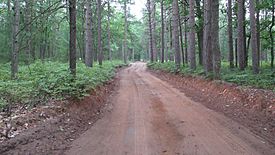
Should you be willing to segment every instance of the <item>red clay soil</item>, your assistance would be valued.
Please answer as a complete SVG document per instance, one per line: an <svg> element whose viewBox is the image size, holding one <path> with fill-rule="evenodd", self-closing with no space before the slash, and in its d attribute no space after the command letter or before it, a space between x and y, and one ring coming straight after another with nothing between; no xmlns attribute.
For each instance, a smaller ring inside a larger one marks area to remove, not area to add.
<svg viewBox="0 0 275 155"><path fill-rule="evenodd" d="M117 87L118 83L118 79L117 78L96 89L96 91L91 92L91 96L87 97L80 101L73 100L69 101L57 102L50 103L46 106L42 106L34 108L30 111L17 109L15 114L19 117L12 120L13 132L13 134L18 134L14 138L8 139L2 139L0 143L0 155L11 154L46 154L44 155L53 154L64 154L64 151L68 149L73 140L74 140L82 133L91 127L98 119L102 117L104 113L109 111L111 106L109 101L107 100Z"/></svg>
<svg viewBox="0 0 275 155"><path fill-rule="evenodd" d="M112 97L113 109L111 113L106 113L104 117L96 122L93 126L74 141L71 148L64 153L67 155L85 155L89 154L94 155L207 155L275 155L275 147L262 138L249 131L246 127L220 113L210 109L188 97L170 84L156 77L147 71L145 63L137 62L119 73L120 83L118 91L116 95ZM223 105L224 100L219 99L213 103L219 102Z"/></svg>
<svg viewBox="0 0 275 155"><path fill-rule="evenodd" d="M149 70L152 74L174 86L193 100L203 104L210 109L214 110L218 112L222 113L243 125L247 127L253 132L261 137L263 137L271 143L275 144L275 92L268 90L256 89L245 87L241 87L234 84L221 81L213 81L205 79L201 77L194 77L181 75L177 75L161 71Z"/></svg>
<svg viewBox="0 0 275 155"><path fill-rule="evenodd" d="M201 78L187 77L156 71L148 72L145 63L138 62L120 72L115 80L100 88L82 101L71 101L67 103L52 103L53 106L36 108L31 114L26 114L20 122L14 124L28 128L14 138L0 142L0 154L65 154L69 155L82 154L105 155L140 154L152 155L193 154L202 155L206 154L217 155L221 154L228 155L236 154L255 155L275 155L274 126L274 92L247 88L245 89L232 84L225 83L218 81L209 81ZM31 118L36 123L32 123L26 118Z"/></svg>

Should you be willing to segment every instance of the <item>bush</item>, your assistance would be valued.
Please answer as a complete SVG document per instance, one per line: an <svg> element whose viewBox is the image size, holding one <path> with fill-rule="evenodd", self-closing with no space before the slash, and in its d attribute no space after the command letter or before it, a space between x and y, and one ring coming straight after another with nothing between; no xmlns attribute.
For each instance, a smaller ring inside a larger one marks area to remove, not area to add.
<svg viewBox="0 0 275 155"><path fill-rule="evenodd" d="M261 73L257 75L253 74L252 69L246 69L245 71L241 71L237 69L229 69L229 64L223 62L222 64L221 75L221 79L228 82L235 83L239 85L248 86L252 86L257 88L270 89L275 91L275 72L265 66L264 65L261 69ZM175 63L173 62L167 62L163 63L155 62L154 63L150 63L149 62L148 67L155 70L161 70L169 72L174 72L175 68ZM188 66L183 66L182 65L180 74L188 75L205 76L204 71L202 66L198 66L198 68L194 71L189 69Z"/></svg>
<svg viewBox="0 0 275 155"><path fill-rule="evenodd" d="M10 80L10 76L9 65L0 65L0 108L10 103L34 104L43 103L50 99L63 99L71 97L76 98L82 98L87 95L88 95L89 91L109 80L115 75L115 67L119 66L123 64L121 61L105 62L102 66L96 65L92 68L88 68L82 63L78 63L77 68L77 75L75 79L70 75L68 68L68 64L64 63L54 62L44 62L38 61L28 66L23 66L19 68L18 79L16 80Z"/></svg>

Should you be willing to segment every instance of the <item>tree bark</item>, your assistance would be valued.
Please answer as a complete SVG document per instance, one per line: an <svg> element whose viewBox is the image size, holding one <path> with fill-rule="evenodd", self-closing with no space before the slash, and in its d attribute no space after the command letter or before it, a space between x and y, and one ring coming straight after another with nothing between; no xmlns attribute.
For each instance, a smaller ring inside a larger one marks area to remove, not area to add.
<svg viewBox="0 0 275 155"><path fill-rule="evenodd" d="M152 29L152 25L151 12L152 14L151 9L151 1L149 0L147 0L147 6L148 16L149 32L149 44L150 54L150 58L151 62L154 62L153 45L152 47L153 43L153 36Z"/></svg>
<svg viewBox="0 0 275 155"><path fill-rule="evenodd" d="M246 46L247 44L246 51L250 51L249 50L251 39L251 35L250 33L247 40L247 43Z"/></svg>
<svg viewBox="0 0 275 155"><path fill-rule="evenodd" d="M185 51L184 46L184 38L183 34L184 36L182 29L181 20L180 19L182 18L179 17L179 24L180 38L180 44L181 56L183 66L185 63L185 56L184 49Z"/></svg>
<svg viewBox="0 0 275 155"><path fill-rule="evenodd" d="M164 54L165 48L164 44L165 44L164 40L165 36L164 37L165 32L164 17L164 0L161 0L161 63L164 63Z"/></svg>
<svg viewBox="0 0 275 155"><path fill-rule="evenodd" d="M180 46L181 56L182 64L184 65L185 64L185 60L184 45L183 36L182 25L181 16L179 11L179 18L178 16L179 20L179 27L180 41Z"/></svg>
<svg viewBox="0 0 275 155"><path fill-rule="evenodd" d="M203 14L200 3L201 3L201 0L196 0L197 17L198 19L198 27L197 34L198 44L199 60L199 64L202 65L203 65L203 19L204 21L203 16Z"/></svg>
<svg viewBox="0 0 275 155"><path fill-rule="evenodd" d="M211 46L212 48L212 43L211 26L211 18L212 20L211 8L212 0L204 0L204 11L205 9L204 16L204 40L203 46L204 44L203 52L204 50L204 63L205 73L208 74L212 72L213 70L212 53Z"/></svg>
<svg viewBox="0 0 275 155"><path fill-rule="evenodd" d="M237 69L238 65L238 40L236 37L235 42L235 66Z"/></svg>
<svg viewBox="0 0 275 155"><path fill-rule="evenodd" d="M18 68L18 64L19 46L19 31L20 13L20 5L19 0L14 0L14 14L13 25L13 29L12 34L13 32L12 46L12 50L11 67L11 77L12 79L16 79L17 78Z"/></svg>
<svg viewBox="0 0 275 155"><path fill-rule="evenodd" d="M227 9L228 15L228 42L229 58L230 68L234 68L234 57L233 42L233 35L232 20L232 0L228 0L228 11Z"/></svg>
<svg viewBox="0 0 275 155"><path fill-rule="evenodd" d="M171 18L170 16L170 22L169 20L170 24L169 27L170 25L170 31L169 29L170 33L170 45L169 60L171 61L175 61L175 55L173 49L173 40L174 42L173 37L173 23L172 22L173 14Z"/></svg>
<svg viewBox="0 0 275 155"><path fill-rule="evenodd" d="M179 38L179 31L178 29L179 27L178 16L179 18L178 13L179 13L178 8L179 10L178 5L178 0L173 0L173 7L172 5L173 11L173 44L175 55L176 72L180 71L180 55Z"/></svg>
<svg viewBox="0 0 275 155"><path fill-rule="evenodd" d="M194 0L189 0L189 25L188 42L188 46L189 44L188 48L189 58L190 68L193 70L197 69L196 68L196 56L195 52L196 54L195 43L195 17L194 4Z"/></svg>
<svg viewBox="0 0 275 155"><path fill-rule="evenodd" d="M243 10L244 6L244 0L238 0L238 26L237 30L238 29L237 33L238 37L238 42L237 44L238 48L237 52L238 50L238 56L239 66L240 70L244 70L245 68L245 55L244 38L244 8Z"/></svg>
<svg viewBox="0 0 275 155"><path fill-rule="evenodd" d="M110 17L111 15L110 10L111 12L110 7L110 0L108 0L108 25L107 23L108 27L108 51L109 55L108 60L112 60L112 56L111 45L111 37L110 22Z"/></svg>
<svg viewBox="0 0 275 155"><path fill-rule="evenodd" d="M165 30L164 36L165 42L164 41L165 45L164 43L165 49L165 59L166 63L168 61L168 57L169 43L169 28L167 24L169 23L168 16L166 11L166 7L164 5L164 16L165 14L164 18L165 22L164 24Z"/></svg>
<svg viewBox="0 0 275 155"><path fill-rule="evenodd" d="M152 41L153 53L153 57L154 61L157 61L157 55L156 40L156 21L155 17L156 11L156 7L155 0L151 0L151 6L152 4L151 9L152 9L151 13L152 17L151 16L152 20Z"/></svg>
<svg viewBox="0 0 275 155"><path fill-rule="evenodd" d="M73 76L76 76L76 0L69 0L69 5L70 27L70 58L70 71Z"/></svg>
<svg viewBox="0 0 275 155"><path fill-rule="evenodd" d="M258 8L256 8L256 22L257 36L257 49L259 57L261 54L260 49L261 49L260 46L261 48L260 35L260 9ZM260 5L260 1L258 0L256 0L256 6L259 6ZM260 62L260 59L259 60Z"/></svg>
<svg viewBox="0 0 275 155"><path fill-rule="evenodd" d="M210 45L212 45L213 63L214 78L219 79L220 77L221 60L221 56L219 42L219 7L219 0L212 0L212 10L211 8L212 15L211 24L212 24L211 29L212 39L211 37L212 44Z"/></svg>
<svg viewBox="0 0 275 155"><path fill-rule="evenodd" d="M87 0L86 0L81 4L81 8L82 14L83 14L81 18L82 18L81 27L83 27L82 32L81 30L81 35L82 35L80 39L79 39L80 41L82 37L83 39L82 45L80 42L78 46L79 50L79 54L83 63L85 63L85 59L86 47L86 37L85 39L86 31L86 4Z"/></svg>
<svg viewBox="0 0 275 155"><path fill-rule="evenodd" d="M250 19L251 36L251 39L252 43L251 41L252 55L252 64L253 72L254 74L258 74L259 72L259 54L257 44L257 30L256 26L255 9L255 5L254 0L249 0Z"/></svg>
<svg viewBox="0 0 275 155"><path fill-rule="evenodd" d="M91 4L91 0L86 0L86 5L85 3L86 8L85 19L85 63L87 67L91 67L93 66L92 47L92 15Z"/></svg>
<svg viewBox="0 0 275 155"><path fill-rule="evenodd" d="M247 42L246 44L247 39L246 30L246 10L244 5L243 11L244 10L243 18L244 20L243 28L244 26L243 31L244 29L243 33L244 39L243 38L244 53L244 63L245 69L248 65L248 56L249 58L248 53L250 51L245 50L248 48L246 48L247 46ZM245 0L244 3L245 4Z"/></svg>
<svg viewBox="0 0 275 155"><path fill-rule="evenodd" d="M188 35L187 20L187 15L185 15L184 22L184 39L185 51L184 49L185 53L185 61L187 64L188 60L188 40L187 33ZM184 9L184 15L187 11L187 5L186 3L183 7Z"/></svg>
<svg viewBox="0 0 275 155"><path fill-rule="evenodd" d="M101 32L102 28L101 30L101 17L102 19L101 14L101 0L97 0L97 10L98 24L97 22L98 26L98 44L97 48L98 52L98 59L100 67L102 65L103 57L102 49L101 34L102 36Z"/></svg>

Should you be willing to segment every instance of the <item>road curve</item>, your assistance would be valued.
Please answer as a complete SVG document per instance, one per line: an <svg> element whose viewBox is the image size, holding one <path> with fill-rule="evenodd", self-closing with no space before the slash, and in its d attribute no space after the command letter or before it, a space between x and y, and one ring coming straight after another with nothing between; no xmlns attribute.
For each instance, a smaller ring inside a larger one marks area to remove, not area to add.
<svg viewBox="0 0 275 155"><path fill-rule="evenodd" d="M252 133L243 126L221 114L207 108L201 104L193 101L184 94L170 85L147 72L145 63L138 62L133 64L128 68L120 72L120 84L118 92L112 99L113 105L113 110L97 122L92 127L73 142L72 148L65 153L68 155L263 155L274 155L275 151L274 147Z"/></svg>

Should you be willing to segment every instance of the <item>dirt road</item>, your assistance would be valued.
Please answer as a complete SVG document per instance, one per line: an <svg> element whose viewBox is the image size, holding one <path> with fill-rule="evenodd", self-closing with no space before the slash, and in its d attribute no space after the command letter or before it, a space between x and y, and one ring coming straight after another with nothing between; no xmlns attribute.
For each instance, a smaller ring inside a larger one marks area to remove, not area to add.
<svg viewBox="0 0 275 155"><path fill-rule="evenodd" d="M117 94L112 98L113 106L113 110L107 114L79 138L73 142L72 148L65 154L72 155L166 155L219 155L235 155L239 154L244 155L254 155L263 154L274 155L275 151L274 147L252 133L247 129L241 125L222 115L205 107L201 104L193 101L167 83L155 77L146 71L146 65L143 63L134 63L131 67L124 70L120 73L120 87Z"/></svg>

